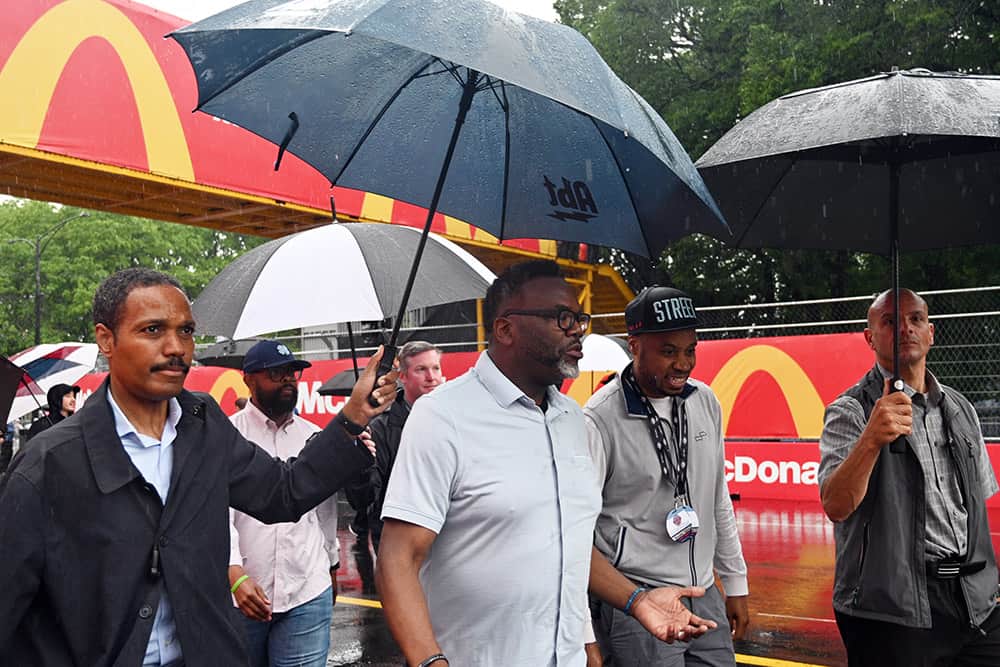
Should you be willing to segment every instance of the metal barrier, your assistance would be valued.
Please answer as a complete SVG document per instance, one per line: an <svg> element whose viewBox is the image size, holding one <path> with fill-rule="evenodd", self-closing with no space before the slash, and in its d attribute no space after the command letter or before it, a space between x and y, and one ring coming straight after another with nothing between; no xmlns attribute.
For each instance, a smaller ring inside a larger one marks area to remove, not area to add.
<svg viewBox="0 0 1000 667"><path fill-rule="evenodd" d="M1000 438L1000 285L976 288L929 291L921 293L928 303L932 320L935 324L935 343L929 354L929 367L941 381L960 391L976 406L986 437ZM704 340L857 332L864 328L872 294L845 298L704 307L698 309L702 323L698 335ZM400 340L419 338L435 343L447 351L473 351L477 349L474 304L465 303L407 314ZM282 337L309 359L343 358L349 355L346 325L339 325L328 330ZM368 356L381 341L381 327L378 323L365 325L354 332L358 356ZM595 318L621 317L622 313L594 314ZM434 324L419 327L421 322Z"/></svg>

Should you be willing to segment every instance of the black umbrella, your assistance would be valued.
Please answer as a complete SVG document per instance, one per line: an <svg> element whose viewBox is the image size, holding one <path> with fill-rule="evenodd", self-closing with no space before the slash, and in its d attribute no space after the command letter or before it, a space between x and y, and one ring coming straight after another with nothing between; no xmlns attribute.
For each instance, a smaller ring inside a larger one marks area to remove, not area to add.
<svg viewBox="0 0 1000 667"><path fill-rule="evenodd" d="M228 340L215 343L197 352L194 359L202 365L238 369L242 369L244 356L260 339L244 339L240 340Z"/></svg>
<svg viewBox="0 0 1000 667"><path fill-rule="evenodd" d="M899 251L1000 242L1000 77L933 73L926 70L898 71L782 96L753 112L714 144L696 164L729 222L734 236L721 239L740 247L841 249L885 254L891 258L893 297L898 296ZM894 386L898 387L898 329L894 338Z"/></svg>
<svg viewBox="0 0 1000 667"><path fill-rule="evenodd" d="M355 369L346 369L337 373L321 385L317 391L321 395L349 396L350 395L357 380Z"/></svg>
<svg viewBox="0 0 1000 667"><path fill-rule="evenodd" d="M573 29L507 11L486 0L332 0L304 3L294 0L253 0L171 34L189 56L198 84L198 109L241 126L279 145L278 162L286 148L325 174L333 184L381 193L427 208L425 235L438 211L480 227L500 238L543 238L599 244L654 256L670 241L693 232L725 231L721 216L682 146L656 112L613 73L589 42ZM394 345L423 245L416 250L390 341Z"/></svg>
<svg viewBox="0 0 1000 667"><path fill-rule="evenodd" d="M43 408L39 397L45 398L45 391L41 389L25 370L11 361L6 356L0 355L0 415L4 415L4 421L0 423L0 429L3 429L10 414L15 397L20 396L30 396L38 407Z"/></svg>

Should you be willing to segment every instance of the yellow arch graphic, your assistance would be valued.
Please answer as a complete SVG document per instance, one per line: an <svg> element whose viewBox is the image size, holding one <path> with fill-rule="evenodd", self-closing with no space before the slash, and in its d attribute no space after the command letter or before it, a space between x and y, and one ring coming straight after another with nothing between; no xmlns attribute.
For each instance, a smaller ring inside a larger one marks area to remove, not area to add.
<svg viewBox="0 0 1000 667"><path fill-rule="evenodd" d="M232 390L236 393L237 397L249 398L249 390L242 378L242 374L238 371L232 369L228 369L221 373L214 382L209 392L216 402L221 405L224 397L228 390Z"/></svg>
<svg viewBox="0 0 1000 667"><path fill-rule="evenodd" d="M151 172L194 181L194 174L186 139L170 90L159 64L144 37L126 15L117 8L101 0L67 0L50 9L31 26L17 45L0 73L0 98L17 102L0 105L0 140L32 148L37 147L47 111L57 83L69 59L80 43L91 37L100 37L108 41L118 54L131 84L139 115Z"/></svg>
<svg viewBox="0 0 1000 667"><path fill-rule="evenodd" d="M711 386L721 403L723 418L722 431L726 434L730 417L739 392L750 375L758 371L768 372L778 384L788 404L798 436L802 438L818 438L822 430L824 404L810 379L795 360L782 350L769 345L756 345L745 348L731 357L718 372Z"/></svg>

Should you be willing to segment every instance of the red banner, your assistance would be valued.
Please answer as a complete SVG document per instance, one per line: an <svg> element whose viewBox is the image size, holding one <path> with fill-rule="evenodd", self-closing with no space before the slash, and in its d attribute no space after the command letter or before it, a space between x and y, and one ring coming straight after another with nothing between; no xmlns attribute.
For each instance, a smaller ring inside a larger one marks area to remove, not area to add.
<svg viewBox="0 0 1000 667"><path fill-rule="evenodd" d="M318 391L323 383L339 372L352 367L352 362L348 359L329 361L318 361L303 371L303 375L298 384L299 395L296 409L298 414L321 427L326 425L344 405L347 397L337 396L321 396ZM209 366L197 366L192 368L185 383L185 388L191 391L208 393L216 400L225 413L230 415L237 411L235 400L240 397L249 397L249 392L239 370ZM447 378L457 377L475 363L478 353L446 353L442 358L442 370ZM82 389L78 402L82 404L105 378L106 373L94 373L86 376L77 383ZM359 363L362 369L368 359L361 359Z"/></svg>
<svg viewBox="0 0 1000 667"><path fill-rule="evenodd" d="M195 111L197 92L193 72L179 44L163 37L187 22L129 0L19 0L5 3L0 29L0 101L0 150L26 150L35 156L76 159L126 170L139 179L144 173L328 211L330 195L334 194L338 213L371 220L423 226L426 210L371 193L330 186L328 179L289 152L277 172L273 170L277 147L243 129ZM431 230L454 238L496 243L496 238L461 221L438 214ZM554 256L555 242L530 239L507 241L504 245Z"/></svg>
<svg viewBox="0 0 1000 667"><path fill-rule="evenodd" d="M726 477L731 491L749 499L817 500L817 476L819 458L818 440L825 406L861 378L874 362L871 351L860 333L699 342L694 376L712 386L722 405L724 430L726 437ZM298 414L323 427L342 406L345 398L320 396L317 391L324 381L352 365L349 360L314 362L299 382ZM211 393L228 415L235 411L235 398L249 395L240 371L211 367L194 367L185 385L190 390ZM565 383L562 390L582 404L605 373L582 373L580 378ZM441 361L446 377L455 378L475 363L479 353L445 353ZM80 381L83 401L103 379L103 374L92 374ZM987 446L994 465L1000 464L1000 444ZM1000 497L989 502L989 507L1000 507Z"/></svg>

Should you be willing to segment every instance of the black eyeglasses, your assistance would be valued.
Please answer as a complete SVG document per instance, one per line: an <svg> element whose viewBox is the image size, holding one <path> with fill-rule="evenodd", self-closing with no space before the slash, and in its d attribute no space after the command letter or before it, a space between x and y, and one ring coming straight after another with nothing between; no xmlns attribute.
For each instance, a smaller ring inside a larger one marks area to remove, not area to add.
<svg viewBox="0 0 1000 667"><path fill-rule="evenodd" d="M523 315L546 318L555 320L559 328L569 334L577 325L584 332L588 330L592 318L591 314L583 312L575 312L567 308L560 307L552 309L520 310L509 310L504 312L500 317L506 317L510 315Z"/></svg>
<svg viewBox="0 0 1000 667"><path fill-rule="evenodd" d="M272 382L280 382L286 380L298 381L302 377L303 371L301 368L294 368L290 366L280 366L264 369L264 371Z"/></svg>

